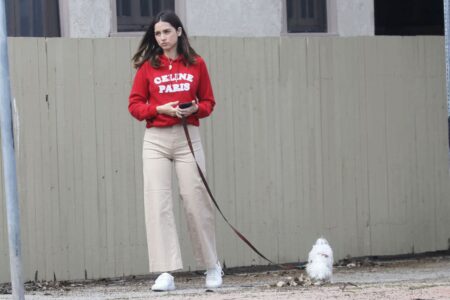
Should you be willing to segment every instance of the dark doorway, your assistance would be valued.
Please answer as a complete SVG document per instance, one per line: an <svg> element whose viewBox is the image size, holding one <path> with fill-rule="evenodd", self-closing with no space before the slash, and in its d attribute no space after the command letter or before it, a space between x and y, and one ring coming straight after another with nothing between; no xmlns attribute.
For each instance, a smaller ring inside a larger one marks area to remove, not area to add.
<svg viewBox="0 0 450 300"><path fill-rule="evenodd" d="M443 0L374 0L375 8L375 35L444 35L444 27Z"/></svg>
<svg viewBox="0 0 450 300"><path fill-rule="evenodd" d="M34 37L56 37L60 36L59 7L58 0L6 0L7 32L9 36Z"/></svg>
<svg viewBox="0 0 450 300"><path fill-rule="evenodd" d="M289 33L296 32L327 32L327 24L326 19L327 15L326 10L326 0L286 0L287 18L287 29Z"/></svg>
<svg viewBox="0 0 450 300"><path fill-rule="evenodd" d="M156 15L163 10L175 10L175 5L174 0L139 0L141 1L133 0L116 0L118 30L119 32L134 31L145 31L155 15Z"/></svg>

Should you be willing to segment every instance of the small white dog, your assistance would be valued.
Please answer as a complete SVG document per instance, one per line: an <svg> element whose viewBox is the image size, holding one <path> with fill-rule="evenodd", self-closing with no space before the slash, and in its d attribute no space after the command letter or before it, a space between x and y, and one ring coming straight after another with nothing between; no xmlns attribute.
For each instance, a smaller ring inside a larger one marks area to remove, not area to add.
<svg viewBox="0 0 450 300"><path fill-rule="evenodd" d="M327 240L323 238L319 238L313 246L312 250L309 252L308 261L306 269L307 273L312 280L323 282L326 282L331 280L333 265L333 252Z"/></svg>

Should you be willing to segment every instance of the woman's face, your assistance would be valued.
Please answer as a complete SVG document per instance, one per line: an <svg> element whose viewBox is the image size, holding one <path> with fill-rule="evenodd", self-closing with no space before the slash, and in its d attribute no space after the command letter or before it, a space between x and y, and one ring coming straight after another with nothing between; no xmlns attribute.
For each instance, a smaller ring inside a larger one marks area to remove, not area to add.
<svg viewBox="0 0 450 300"><path fill-rule="evenodd" d="M171 52L174 49L176 49L179 34L181 34L181 28L175 29L170 23L161 21L155 24L154 30L155 38L159 46L163 49L165 53Z"/></svg>

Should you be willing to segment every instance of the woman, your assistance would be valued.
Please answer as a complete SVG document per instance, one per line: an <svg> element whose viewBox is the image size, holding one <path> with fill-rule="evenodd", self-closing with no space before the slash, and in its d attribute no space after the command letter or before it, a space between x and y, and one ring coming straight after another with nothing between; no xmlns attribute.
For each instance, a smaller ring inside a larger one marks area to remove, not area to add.
<svg viewBox="0 0 450 300"><path fill-rule="evenodd" d="M201 179L195 163L195 158L201 169L205 172L205 160L199 133L199 119L209 116L214 108L215 102L207 69L204 61L190 46L187 35L180 20L176 14L170 11L163 11L156 16L145 34L133 59L134 64L137 69L129 99L129 111L138 121L146 120L146 128L143 145L144 200L150 272L163 272L156 280L151 290L158 291L166 291L175 289L174 278L169 272L183 268L172 206L171 177L172 164L174 164L179 184L179 190L182 197L192 244L197 262L206 269L206 288L216 288L221 286L223 273L217 257L215 235L214 208ZM181 123L181 118L186 118L195 154L194 158L187 143Z"/></svg>

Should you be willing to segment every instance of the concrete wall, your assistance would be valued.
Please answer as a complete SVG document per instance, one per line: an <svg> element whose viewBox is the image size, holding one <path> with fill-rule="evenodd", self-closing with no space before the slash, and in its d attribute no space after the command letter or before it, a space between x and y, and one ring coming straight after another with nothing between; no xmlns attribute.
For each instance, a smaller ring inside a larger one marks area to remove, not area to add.
<svg viewBox="0 0 450 300"><path fill-rule="evenodd" d="M280 263L306 260L308 252L317 237L324 235L334 248L336 260L349 256L406 254L447 249L450 236L450 182L447 158L447 118L443 37L379 37L373 38L304 37L300 38L193 38L192 45L207 61L217 101L214 115L200 122L210 185L227 218L240 230L268 257ZM144 125L130 117L127 108L129 92L134 73L129 60L138 45L139 38L87 39L53 39L9 38L12 94L16 101L20 123L16 141L25 279L33 279L37 270L39 279L77 279L105 277L147 273L147 256L144 224L141 151ZM217 214L217 243L220 258L228 267L267 263L255 255L226 225ZM174 206L185 269L196 269L186 228L181 200L175 199ZM0 283L9 280L5 201L0 198Z"/></svg>
<svg viewBox="0 0 450 300"><path fill-rule="evenodd" d="M190 35L199 36L279 36L282 30L282 2L271 0L229 0L225 1L215 0L186 0L186 7L185 16L188 30Z"/></svg>
<svg viewBox="0 0 450 300"><path fill-rule="evenodd" d="M191 36L213 36L250 37L279 36L286 33L286 11L285 0L176 0L176 10ZM117 28L115 12L115 0L60 0L61 21L63 37L108 37L112 32L113 36ZM328 0L327 14L329 33L334 35L345 36L374 36L374 7L373 0ZM121 36L128 33L120 33Z"/></svg>
<svg viewBox="0 0 450 300"><path fill-rule="evenodd" d="M374 21L374 0L336 0L336 8L337 32L339 36L372 36L375 34Z"/></svg>
<svg viewBox="0 0 450 300"><path fill-rule="evenodd" d="M62 36L75 38L94 37L108 37L112 30L112 21L113 21L111 0L60 0L59 3L60 7L61 25Z"/></svg>
<svg viewBox="0 0 450 300"><path fill-rule="evenodd" d="M230 0L226 1L216 0L185 0L185 11L180 11L185 17L187 21L187 27L191 35L200 36L235 36L239 37L252 36L279 36L286 33L286 11L285 0ZM327 3L327 17L329 33L341 36L374 36L374 4L373 0L329 0Z"/></svg>

